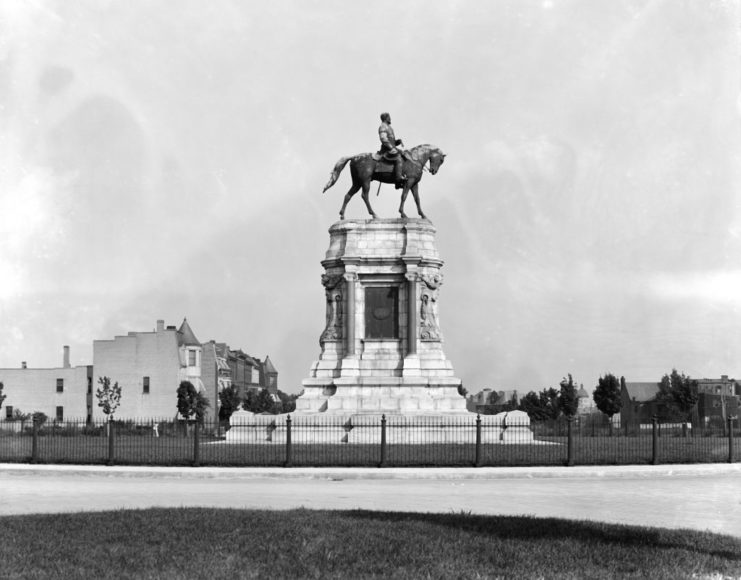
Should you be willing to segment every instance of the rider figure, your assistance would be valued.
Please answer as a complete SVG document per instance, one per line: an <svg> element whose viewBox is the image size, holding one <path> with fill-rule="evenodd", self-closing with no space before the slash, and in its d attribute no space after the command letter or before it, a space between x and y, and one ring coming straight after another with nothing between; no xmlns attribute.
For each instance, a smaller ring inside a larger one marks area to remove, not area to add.
<svg viewBox="0 0 741 580"><path fill-rule="evenodd" d="M404 145L401 139L396 139L394 132L391 126L391 118L389 113L383 112L380 117L382 122L378 130L380 141L381 139L381 148L380 152L385 159L394 163L394 171L395 185L396 189L401 189L404 184L404 178L402 174L402 170L403 158L396 146Z"/></svg>

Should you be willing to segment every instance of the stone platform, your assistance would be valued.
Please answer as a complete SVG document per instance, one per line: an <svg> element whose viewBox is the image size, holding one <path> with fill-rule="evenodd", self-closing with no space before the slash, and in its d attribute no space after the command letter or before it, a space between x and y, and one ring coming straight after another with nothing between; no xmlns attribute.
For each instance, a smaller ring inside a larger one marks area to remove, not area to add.
<svg viewBox="0 0 741 580"><path fill-rule="evenodd" d="M232 416L226 438L227 443L256 444L285 444L289 417L291 426L291 444L380 444L382 417L386 419L386 443L391 444L426 444L430 443L475 444L477 415L473 413L419 414L380 414L376 413L336 414L308 414L298 413L274 415L253 414L246 411L237 411ZM538 443L533 439L528 415L520 410L494 415L481 415L481 443L486 444L529 444Z"/></svg>

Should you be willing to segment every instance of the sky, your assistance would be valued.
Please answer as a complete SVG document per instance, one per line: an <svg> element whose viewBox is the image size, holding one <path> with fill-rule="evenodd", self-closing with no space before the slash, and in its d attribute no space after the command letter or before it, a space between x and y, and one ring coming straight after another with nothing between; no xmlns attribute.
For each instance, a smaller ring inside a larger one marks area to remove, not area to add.
<svg viewBox="0 0 741 580"><path fill-rule="evenodd" d="M556 387L566 374L590 388L607 372L635 381L658 380L673 368L695 377L741 376L741 1L687 0L332 1L146 0L4 0L0 5L0 368L61 366L63 345L70 345L72 366L93 364L92 341L155 328L158 318L177 326L186 318L200 341L218 340L262 359L268 354L279 372L279 388L296 393L316 357L326 316L321 263L350 178L347 169L333 189L321 192L338 158L378 149L379 113L388 111L406 147L429 142L448 154L437 176L425 175L419 187L424 211L435 226L445 280L438 303L445 352L468 391ZM395 217L400 195L386 184L376 196L371 201L380 217ZM368 218L361 199L352 199L345 217Z"/></svg>

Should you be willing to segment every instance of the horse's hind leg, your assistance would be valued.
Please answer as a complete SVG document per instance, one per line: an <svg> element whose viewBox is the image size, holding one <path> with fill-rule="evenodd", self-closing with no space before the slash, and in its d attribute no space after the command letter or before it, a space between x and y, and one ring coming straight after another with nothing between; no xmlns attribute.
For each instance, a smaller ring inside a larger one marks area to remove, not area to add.
<svg viewBox="0 0 741 580"><path fill-rule="evenodd" d="M360 184L353 183L353 184L345 196L340 212L340 219L344 219L345 210L347 205L350 200L354 195L360 188Z"/></svg>
<svg viewBox="0 0 741 580"><path fill-rule="evenodd" d="M378 217L373 210L370 203L369 198L370 185L370 181L368 181L363 183L362 187L363 191L362 193L362 197L370 214L374 219Z"/></svg>

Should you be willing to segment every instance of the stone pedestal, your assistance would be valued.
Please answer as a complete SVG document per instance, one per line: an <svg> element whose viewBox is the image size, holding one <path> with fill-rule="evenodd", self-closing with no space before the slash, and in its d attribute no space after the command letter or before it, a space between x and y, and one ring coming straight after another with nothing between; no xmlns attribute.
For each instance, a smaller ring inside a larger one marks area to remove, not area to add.
<svg viewBox="0 0 741 580"><path fill-rule="evenodd" d="M344 220L331 225L329 248L322 263L325 271L321 279L326 295L326 326L320 337L321 354L312 366L309 378L303 381L304 394L297 400L297 412L347 415L361 413L446 414L466 413L465 400L458 392L460 382L443 350L443 336L439 325L438 298L443 278L440 270L443 264L436 247L434 226L425 219L374 219L370 220Z"/></svg>
<svg viewBox="0 0 741 580"><path fill-rule="evenodd" d="M344 220L331 225L329 248L323 261L324 273L321 278L326 300L326 324L320 336L321 351L303 384L304 393L296 400L296 411L292 414L292 444L335 443L380 444L382 417L386 420L386 440L388 444L456 443L476 444L476 414L467 411L465 398L457 392L461 384L443 350L438 301L443 280L433 225L425 219L374 219L370 220ZM286 415L256 415L241 410L231 416L227 443L286 443L289 424ZM533 443L527 414L515 412L481 417L481 443Z"/></svg>

